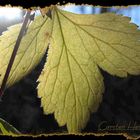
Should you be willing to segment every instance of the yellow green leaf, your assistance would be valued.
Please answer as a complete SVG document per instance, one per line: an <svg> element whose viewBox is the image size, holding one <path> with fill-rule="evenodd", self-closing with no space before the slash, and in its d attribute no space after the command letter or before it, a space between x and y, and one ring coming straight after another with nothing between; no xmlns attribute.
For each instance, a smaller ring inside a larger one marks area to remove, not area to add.
<svg viewBox="0 0 140 140"><path fill-rule="evenodd" d="M140 31L138 30L136 25L132 23L128 23L130 22L130 18L121 16L120 15L116 15L112 13L108 13L96 15L78 15L70 13L62 12L61 13L62 17L68 20L75 25L75 28L80 37L82 37L83 41L83 45L85 45L90 54L98 65L103 69L109 72L110 74L115 75L122 77L127 76L127 73L132 74L139 74L140 72L140 46L139 48L140 42Z"/></svg>
<svg viewBox="0 0 140 140"><path fill-rule="evenodd" d="M0 118L0 134L7 135L16 135L21 133L15 128L7 122L4 120Z"/></svg>
<svg viewBox="0 0 140 140"><path fill-rule="evenodd" d="M7 82L7 86L9 86L13 84L29 73L40 61L44 54L48 46L50 35L49 37L49 33L51 29L50 19L47 17L38 16L29 26L27 32L23 37L16 56ZM2 83L2 81L7 68L15 43L16 43L17 37L21 28L21 24L17 24L17 25L12 26L0 36L0 86ZM47 30L46 27L49 26L49 27Z"/></svg>
<svg viewBox="0 0 140 140"><path fill-rule="evenodd" d="M81 128L84 128L89 118L90 112L96 111L97 108L100 102L102 97L103 87L103 79L100 73L98 68L84 47L84 45L82 49L82 44L76 30L72 23L67 20L64 20L65 24L60 23L60 16L55 13L54 18L54 22L52 35L52 39L50 43L51 45L49 50L48 59L43 71L39 79L40 83L38 89L39 97L42 97L42 105L46 114L55 112L55 116L60 126L67 125L69 132L76 132L81 130ZM73 35L78 40L70 40ZM71 27L65 35L67 27Z"/></svg>
<svg viewBox="0 0 140 140"><path fill-rule="evenodd" d="M90 115L90 112L95 112L97 109L102 98L102 94L104 90L103 78L98 67L102 68L111 74L123 77L127 76L127 73L136 75L140 73L140 32L137 28L137 26L131 23L129 18L118 15L111 13L102 14L96 15L80 15L68 12L55 8L54 7L52 17L53 25L48 56L47 62L38 80L39 81L38 90L38 95L41 99L41 104L44 110L45 114L54 113L55 118L61 127L62 126L67 125L68 130L71 134L71 132L78 132L85 127Z"/></svg>

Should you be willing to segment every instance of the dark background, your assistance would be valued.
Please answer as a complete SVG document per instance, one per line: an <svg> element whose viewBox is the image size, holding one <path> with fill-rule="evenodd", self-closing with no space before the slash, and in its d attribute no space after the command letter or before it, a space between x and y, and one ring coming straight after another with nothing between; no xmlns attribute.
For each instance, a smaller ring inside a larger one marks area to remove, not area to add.
<svg viewBox="0 0 140 140"><path fill-rule="evenodd" d="M40 106L40 99L37 98L37 91L36 89L37 85L36 81L38 78L45 62L45 56L41 62L32 72L17 83L13 86L6 90L5 94L4 94L2 102L0 102L0 118L4 119L17 128L21 133L28 134L42 134L67 132L66 127L59 127L55 120L53 115L44 115L41 107ZM91 115L91 117L86 127L82 132L99 132L98 127L101 122L106 121L108 125L114 125L118 124L123 125L127 125L131 122L132 126L136 123L140 126L140 76L132 76L130 75L126 78L120 78L110 75L102 70L101 71L104 77L105 87L105 92L103 95L103 100L97 112ZM98 14L96 13L110 12L114 12L118 14L123 14L132 17L132 21L140 25L140 19L139 15L140 9L138 6L132 8L130 7L126 9L102 8L97 8L93 7L89 9L82 6L75 9L66 9L78 13L93 13ZM0 33L8 28L7 27L16 23L22 22L25 11L20 11L21 17L14 19L10 20L6 17L0 16ZM136 131L126 131L131 135L135 136L140 135L140 130ZM124 132L122 131L118 131L114 130L109 132Z"/></svg>

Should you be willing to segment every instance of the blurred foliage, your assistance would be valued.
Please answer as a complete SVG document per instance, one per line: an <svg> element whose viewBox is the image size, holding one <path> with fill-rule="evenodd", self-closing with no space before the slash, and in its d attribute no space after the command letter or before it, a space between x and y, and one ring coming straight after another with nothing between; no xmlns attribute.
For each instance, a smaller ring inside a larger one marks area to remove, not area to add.
<svg viewBox="0 0 140 140"><path fill-rule="evenodd" d="M0 130L1 132L0 133L4 135L16 135L21 133L15 128L7 122L0 118Z"/></svg>

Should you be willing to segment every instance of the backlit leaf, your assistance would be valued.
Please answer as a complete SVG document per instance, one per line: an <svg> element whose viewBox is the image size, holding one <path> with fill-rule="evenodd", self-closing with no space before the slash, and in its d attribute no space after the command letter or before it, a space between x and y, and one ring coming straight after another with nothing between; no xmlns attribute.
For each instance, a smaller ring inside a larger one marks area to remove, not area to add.
<svg viewBox="0 0 140 140"><path fill-rule="evenodd" d="M49 38L49 34L51 27L50 23L50 19L47 17L43 18L41 15L40 17L38 17L32 22L27 31L27 32L23 38L20 45L13 65L7 82L7 86L9 86L16 82L26 75L38 64L45 53L46 50L48 46ZM10 26L12 27L8 28L8 31L5 31L1 37L0 35L0 86L2 83L2 81L9 61L18 35L21 27L21 24L17 24L19 25ZM49 26L49 27L47 30L46 27Z"/></svg>
<svg viewBox="0 0 140 140"><path fill-rule="evenodd" d="M104 87L103 78L99 69L100 68L113 75L121 77L125 77L129 74L137 75L140 74L140 32L137 28L137 26L131 23L129 18L118 15L112 13L108 13L96 15L82 15L75 14L58 9L56 6L51 6L51 18L39 16L30 26L28 31L24 37L17 55L8 80L8 86L19 80L36 66L44 54L49 42L50 45L47 60L47 61L38 80L39 81L38 90L38 95L41 99L41 103L45 114L49 114L54 113L55 118L60 126L68 125L67 126L69 133L80 132L86 125L90 117L90 112L95 112L98 108L102 99L102 94L104 91ZM7 66L15 42L21 25L17 25L12 27L0 37L0 85Z"/></svg>
<svg viewBox="0 0 140 140"><path fill-rule="evenodd" d="M80 15L67 12L54 8L52 17L53 23L52 37L50 43L50 47L47 62L39 78L38 94L41 99L41 103L46 114L54 113L55 118L58 122L60 126L67 125L68 130L71 134L71 132L78 132L85 127L90 115L90 112L95 112L97 109L102 98L102 94L104 90L103 78L98 67L102 68L111 74L123 77L127 76L127 73L136 75L140 73L140 32L137 28L137 26L131 23L129 18L118 15L111 13L102 14L98 15Z"/></svg>

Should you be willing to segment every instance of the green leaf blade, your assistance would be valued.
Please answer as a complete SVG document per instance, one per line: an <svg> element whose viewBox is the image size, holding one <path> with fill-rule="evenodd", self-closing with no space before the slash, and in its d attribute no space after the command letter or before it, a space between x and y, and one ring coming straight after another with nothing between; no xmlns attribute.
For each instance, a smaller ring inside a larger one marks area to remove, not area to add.
<svg viewBox="0 0 140 140"><path fill-rule="evenodd" d="M75 14L54 8L52 20L53 20L53 25L52 38L50 42L50 47L48 55L48 59L40 76L38 80L39 81L38 90L38 95L41 99L41 104L44 110L44 113L47 114L54 113L55 117L57 121L60 126L67 125L69 133L73 133L81 131L85 126L87 122L90 117L90 113L97 110L102 99L102 94L104 91L104 87L103 78L100 72L98 67L99 67L113 75L116 75L120 77L126 77L128 73L131 74L136 75L140 74L140 41L139 43L140 36L140 32L137 28L137 26L131 23L129 18L109 13L97 15L81 15Z"/></svg>
<svg viewBox="0 0 140 140"><path fill-rule="evenodd" d="M132 23L128 23L130 22L130 18L117 15L110 13L101 14L97 15L79 15L61 11L61 14L76 26L78 31L80 35L84 41L84 46L86 43L86 47L89 52L91 56L93 56L94 61L103 69L113 75L116 75L120 77L126 77L128 73L131 74L136 75L140 74L140 40L139 42L140 36L140 31L138 30L136 25Z"/></svg>
<svg viewBox="0 0 140 140"><path fill-rule="evenodd" d="M44 27L49 26L51 27L50 22L51 21L47 19L49 18L43 18L40 16L39 16L29 25L29 29L28 29L26 34L24 35L20 44L19 49L15 58L7 83L7 87L11 86L12 85L16 82L18 81L26 75L38 64L45 53L46 50L48 46L50 36L49 35L50 31L50 27L48 30L44 30ZM11 26L8 31L4 32L2 36L0 36L0 76L0 84L1 86L2 82L8 64L18 35L21 27L21 23L17 25Z"/></svg>
<svg viewBox="0 0 140 140"><path fill-rule="evenodd" d="M1 134L6 135L13 135L11 136L15 135L19 135L21 133L19 131L7 122L4 120L0 118L0 128Z"/></svg>
<svg viewBox="0 0 140 140"><path fill-rule="evenodd" d="M88 53L83 50L79 47L81 43L79 44L73 41L69 42L69 37L65 34L69 34L69 36L73 36L74 33L76 38L80 40L76 30L73 30L73 25L66 20L60 20L59 14L55 14L54 20L53 31L52 36L53 38L50 43L51 44L49 50L47 63L45 64L44 69L41 74L38 81L40 82L38 88L38 95L41 99L43 108L46 114L54 113L55 117L58 122L60 126L67 125L68 130L70 133L77 132L84 128L90 116L90 112L95 112L100 104L102 98L102 94L104 90L103 77L102 77L98 68L88 54ZM68 27L72 32L70 33L65 31ZM83 58L79 57L82 55Z"/></svg>

